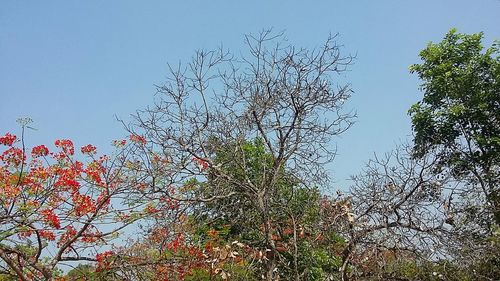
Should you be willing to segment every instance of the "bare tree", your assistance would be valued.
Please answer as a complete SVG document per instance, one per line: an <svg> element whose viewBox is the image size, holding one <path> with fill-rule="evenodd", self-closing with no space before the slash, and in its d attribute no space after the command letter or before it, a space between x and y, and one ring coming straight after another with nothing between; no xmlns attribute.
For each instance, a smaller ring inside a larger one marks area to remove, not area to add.
<svg viewBox="0 0 500 281"><path fill-rule="evenodd" d="M136 113L134 124L128 126L129 130L144 135L152 143L154 151L169 159L170 169L159 174L150 169L154 192L162 192L168 197L181 201L206 202L219 202L223 199L234 198L230 204L249 204L258 210L260 218L256 225L262 225L263 246L268 253L263 274L267 280L274 280L278 274L276 268L276 246L272 238L275 223L271 216L271 206L277 206L276 190L284 170L303 186L322 186L329 180L323 165L332 161L336 153L336 148L332 143L332 138L344 132L352 125L354 114L343 109L352 92L349 84L341 85L335 82L335 78L346 72L353 59L350 55L341 55L341 46L336 43L337 36L329 36L322 46L312 50L297 48L287 43L283 34L275 34L269 29L254 35L245 36L248 53L236 56L221 48L214 51L198 51L187 65L170 66L170 74L166 83L159 86L154 105ZM271 161L259 164L257 177L246 173L235 175L234 170L249 171L256 168L245 148L247 142L256 139L262 141ZM221 152L233 154L222 161L214 160ZM183 195L174 195L168 187L183 188ZM234 167L233 172L223 167ZM206 184L209 176L211 184Z"/></svg>
<svg viewBox="0 0 500 281"><path fill-rule="evenodd" d="M454 241L453 235L456 231L452 213L449 207L455 187L450 181L450 177L443 174L438 175L433 172L437 159L430 157L415 160L411 158L411 149L406 146L402 146L383 157L376 156L369 161L364 172L352 178L353 182L349 195L341 206L347 220L340 218L330 223L330 227L335 227L347 237L348 241L342 253L343 265L343 280L349 279L349 275L373 274L373 272L363 270L363 266L374 261L381 263L385 261L380 255L389 251L396 257L410 260L420 258L426 260L434 260L451 256L450 250ZM351 264L356 269L350 272L346 271ZM378 264L375 268L383 268L383 264ZM334 214L343 213L337 210ZM388 276L377 276L384 279Z"/></svg>

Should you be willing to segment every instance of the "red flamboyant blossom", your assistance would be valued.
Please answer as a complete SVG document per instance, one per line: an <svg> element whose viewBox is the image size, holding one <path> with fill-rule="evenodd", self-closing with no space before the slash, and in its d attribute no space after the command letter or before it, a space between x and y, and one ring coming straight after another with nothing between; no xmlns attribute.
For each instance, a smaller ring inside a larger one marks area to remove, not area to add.
<svg viewBox="0 0 500 281"><path fill-rule="evenodd" d="M72 225L69 225L65 227L66 230L61 236L57 244L58 247L60 247L69 240L76 236L78 232L77 231Z"/></svg>
<svg viewBox="0 0 500 281"><path fill-rule="evenodd" d="M41 237L46 239L50 241L54 241L56 238L55 234L54 233L54 232L46 230L39 230L38 232Z"/></svg>
<svg viewBox="0 0 500 281"><path fill-rule="evenodd" d="M113 140L113 143L112 141L113 146L117 147L121 147L125 146L127 141L123 139L124 140Z"/></svg>
<svg viewBox="0 0 500 281"><path fill-rule="evenodd" d="M202 171L206 170L209 166L209 163L206 161L202 159L195 157L192 158L192 159L194 163L198 166L198 168Z"/></svg>
<svg viewBox="0 0 500 281"><path fill-rule="evenodd" d="M4 136L0 137L0 144L8 146L12 146L15 141L17 137L14 135L9 134L11 133L6 133Z"/></svg>
<svg viewBox="0 0 500 281"><path fill-rule="evenodd" d="M65 154L70 155L74 155L74 146L72 141L71 140L63 139L61 140L56 140L54 144L55 144L55 146L62 149Z"/></svg>
<svg viewBox="0 0 500 281"><path fill-rule="evenodd" d="M46 156L50 153L49 152L48 148L44 145L40 145L33 147L32 152L32 157L37 158L35 157Z"/></svg>
<svg viewBox="0 0 500 281"><path fill-rule="evenodd" d="M26 160L26 156L20 148L14 147L10 147L10 148L3 152L0 156L0 160L6 164L7 165L11 165L18 166Z"/></svg>
<svg viewBox="0 0 500 281"><path fill-rule="evenodd" d="M61 227L59 217L55 214L53 210L47 209L42 211L41 212L41 213L44 218L45 222L49 224L51 226L57 229L60 229Z"/></svg>
<svg viewBox="0 0 500 281"><path fill-rule="evenodd" d="M180 206L179 201L175 200L171 198L162 198L159 200L163 203L162 206L163 208L161 209L172 210L178 210Z"/></svg>
<svg viewBox="0 0 500 281"><path fill-rule="evenodd" d="M93 243L102 240L102 233L98 230L93 231L89 230L88 230L84 232L82 236L81 241L85 243Z"/></svg>
<svg viewBox="0 0 500 281"><path fill-rule="evenodd" d="M21 238L21 239L31 237L29 236L33 235L34 232L31 230L25 230L27 231L23 231L19 233L18 232L18 237Z"/></svg>
<svg viewBox="0 0 500 281"><path fill-rule="evenodd" d="M89 155L95 154L97 150L96 151L96 147L90 144L86 145L81 147L81 152L84 154L91 154Z"/></svg>
<svg viewBox="0 0 500 281"><path fill-rule="evenodd" d="M107 210L107 208L110 204L110 198L108 190L104 190L97 198L96 201L96 205L102 206L101 207L101 208Z"/></svg>
<svg viewBox="0 0 500 281"><path fill-rule="evenodd" d="M95 212L96 208L95 204L91 198L87 195L82 195L76 192L72 195L73 202L74 204L74 208L76 216L82 216L90 213Z"/></svg>
<svg viewBox="0 0 500 281"><path fill-rule="evenodd" d="M3 258L8 265L14 265L22 270L14 272L21 280L36 280L55 279L47 275L56 271L57 265L64 261L94 260L87 249L97 246L110 245L112 240L117 238L116 233L141 219L131 215L142 213L144 209L144 202L136 192L130 192L129 187L145 183L136 180L137 170L126 167L133 155L128 154L126 141L119 142L116 153L112 153L113 157L104 156L95 156L97 149L91 144L83 146L79 152L91 156L89 161L79 161L72 141L64 139L54 141L57 151L51 151L43 144L31 148L17 147L16 136L9 134L0 137L0 207L7 211L0 219L0 223L4 229L9 229L3 235L0 251L9 252ZM104 268L110 253L106 252L98 256L101 263L100 268ZM10 254L12 249L24 248L34 249L21 255ZM163 211L167 204L158 203L155 213ZM145 138L131 137L135 142L146 144ZM28 158L25 151L31 151L31 157Z"/></svg>
<svg viewBox="0 0 500 281"><path fill-rule="evenodd" d="M176 235L175 239L174 239L169 243L168 243L166 247L171 251L174 252L176 252L185 245L184 236L180 233Z"/></svg>
<svg viewBox="0 0 500 281"><path fill-rule="evenodd" d="M102 157L99 161L91 161L83 171L87 176L89 180L90 180L100 185L102 184L102 180L101 175L103 175L105 171L105 169L102 164L104 160Z"/></svg>
<svg viewBox="0 0 500 281"><path fill-rule="evenodd" d="M113 255L113 252L111 251L105 251L105 252L97 254L96 256L97 266L96 271L108 270L111 263L111 259Z"/></svg>
<svg viewBox="0 0 500 281"><path fill-rule="evenodd" d="M146 144L146 139L142 136L135 134L133 134L129 136L130 141L135 143L142 144L142 145Z"/></svg>
<svg viewBox="0 0 500 281"><path fill-rule="evenodd" d="M80 174L80 172L69 168L61 168L56 170L55 172L58 177L57 181L54 183L54 187L58 187L62 190L71 190L75 193L80 187L80 182L77 181L77 178Z"/></svg>
<svg viewBox="0 0 500 281"><path fill-rule="evenodd" d="M146 206L144 211L148 214L154 214L158 212L159 212L159 210L153 206L152 205L148 205Z"/></svg>

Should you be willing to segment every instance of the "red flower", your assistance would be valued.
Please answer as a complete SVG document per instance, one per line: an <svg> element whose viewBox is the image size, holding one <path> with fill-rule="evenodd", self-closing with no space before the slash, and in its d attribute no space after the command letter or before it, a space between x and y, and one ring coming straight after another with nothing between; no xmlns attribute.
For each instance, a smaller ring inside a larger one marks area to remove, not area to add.
<svg viewBox="0 0 500 281"><path fill-rule="evenodd" d="M96 209L96 207L92 199L87 195L82 195L76 192L72 194L72 198L75 206L75 214L78 216L82 216L86 214L94 212Z"/></svg>
<svg viewBox="0 0 500 281"><path fill-rule="evenodd" d="M0 160L6 163L10 164L14 164L14 166L19 166L22 162L26 160L26 157L21 149L15 147L11 147L5 151L0 156Z"/></svg>
<svg viewBox="0 0 500 281"><path fill-rule="evenodd" d="M46 223L47 223L51 226L57 229L60 229L61 227L60 222L58 217L54 212L53 210L48 209L46 210L41 211L42 216L43 216Z"/></svg>
<svg viewBox="0 0 500 281"><path fill-rule="evenodd" d="M76 229L72 226L71 225L66 227L66 232L62 234L60 239L57 244L58 246L59 247L68 241L68 240L73 238L77 233Z"/></svg>
<svg viewBox="0 0 500 281"><path fill-rule="evenodd" d="M28 231L23 231L19 233L18 232L18 237L21 238L29 238L32 234L33 236L33 231L31 230L26 230Z"/></svg>
<svg viewBox="0 0 500 281"><path fill-rule="evenodd" d="M96 261L98 262L102 262L113 255L113 252L111 251L105 251L105 252L97 254L96 257Z"/></svg>
<svg viewBox="0 0 500 281"><path fill-rule="evenodd" d="M4 136L0 137L0 144L2 144L8 146L12 146L17 137L14 135L9 134L11 133L6 133Z"/></svg>
<svg viewBox="0 0 500 281"><path fill-rule="evenodd" d="M69 155L73 155L74 153L74 146L72 141L71 140L63 139L61 140L56 140L55 142L55 146L61 148L65 154Z"/></svg>
<svg viewBox="0 0 500 281"><path fill-rule="evenodd" d="M39 234L41 237L46 239L50 241L54 241L56 237L55 238L55 234L51 231L45 230L39 230Z"/></svg>
<svg viewBox="0 0 500 281"><path fill-rule="evenodd" d="M110 195L109 197L109 192L107 192L106 190L102 192L101 193L97 198L96 201L96 205L100 205L100 208L105 209L109 206L111 199Z"/></svg>
<svg viewBox="0 0 500 281"><path fill-rule="evenodd" d="M193 162L195 162L199 169L202 171L206 170L209 166L208 162L202 159L195 157L192 158Z"/></svg>
<svg viewBox="0 0 500 281"><path fill-rule="evenodd" d="M133 134L129 136L130 141L132 141L132 142L141 144L145 145L146 143L146 139L142 136L135 134Z"/></svg>
<svg viewBox="0 0 500 281"><path fill-rule="evenodd" d="M184 246L184 238L182 234L177 234L175 238L169 243L166 246L170 251L177 252L179 249L180 248Z"/></svg>
<svg viewBox="0 0 500 281"><path fill-rule="evenodd" d="M85 154L95 154L96 152L96 147L90 144L87 144L89 145L83 146L81 148L81 152Z"/></svg>
<svg viewBox="0 0 500 281"><path fill-rule="evenodd" d="M96 271L106 270L109 269L109 268L111 264L111 260L110 260L113 254L113 252L111 251L105 251L105 252L97 254L96 256L97 266Z"/></svg>
<svg viewBox="0 0 500 281"><path fill-rule="evenodd" d="M114 146L117 147L121 147L125 145L126 144L126 140L114 140L113 143Z"/></svg>
<svg viewBox="0 0 500 281"><path fill-rule="evenodd" d="M145 212L148 214L153 214L158 212L160 211L153 206L149 205L147 205L145 209Z"/></svg>
<svg viewBox="0 0 500 281"><path fill-rule="evenodd" d="M98 241L102 239L102 233L98 230L97 230L94 232L90 230L87 230L82 234L81 241L87 243L93 243Z"/></svg>
<svg viewBox="0 0 500 281"><path fill-rule="evenodd" d="M37 157L44 156L48 155L49 151L47 147L44 145L41 145L33 147L32 152L31 152L33 157L35 158Z"/></svg>

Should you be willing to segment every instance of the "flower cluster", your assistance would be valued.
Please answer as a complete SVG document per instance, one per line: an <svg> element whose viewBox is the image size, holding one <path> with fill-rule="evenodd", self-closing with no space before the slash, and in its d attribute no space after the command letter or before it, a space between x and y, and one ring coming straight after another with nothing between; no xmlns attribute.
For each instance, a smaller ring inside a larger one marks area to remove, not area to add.
<svg viewBox="0 0 500 281"><path fill-rule="evenodd" d="M183 248L185 244L185 240L183 235L179 233L178 233L174 239L169 243L166 245L167 249L173 252L177 252L180 248Z"/></svg>
<svg viewBox="0 0 500 281"><path fill-rule="evenodd" d="M96 207L93 201L89 196L80 194L81 193L75 192L72 196L73 201L75 206L75 212L76 216L82 216L89 213L95 212L96 208Z"/></svg>
<svg viewBox="0 0 500 281"><path fill-rule="evenodd" d="M60 239L57 244L58 246L59 247L60 247L69 240L76 236L77 234L77 230L72 226L70 225L66 227L66 232L61 235Z"/></svg>
<svg viewBox="0 0 500 281"><path fill-rule="evenodd" d="M159 212L159 210L153 206L149 204L145 207L145 213L150 214L155 214L155 213Z"/></svg>
<svg viewBox="0 0 500 281"><path fill-rule="evenodd" d="M180 206L179 201L169 198L162 198L159 200L163 203L162 205L163 209L172 210L178 210Z"/></svg>
<svg viewBox="0 0 500 281"><path fill-rule="evenodd" d="M44 221L50 225L51 226L57 229L60 229L61 227L60 223L59 218L54 212L54 211L50 209L46 209L46 210L41 211L42 216L44 217Z"/></svg>
<svg viewBox="0 0 500 281"><path fill-rule="evenodd" d="M130 141L136 143L144 145L146 144L146 139L142 136L135 134L133 134L129 136Z"/></svg>
<svg viewBox="0 0 500 281"><path fill-rule="evenodd" d="M102 233L98 230L93 231L87 229L82 235L81 240L82 242L87 243L93 243L102 240Z"/></svg>
<svg viewBox="0 0 500 281"><path fill-rule="evenodd" d="M49 152L48 148L44 145L39 145L32 148L32 157L35 158L42 156L46 156L50 153Z"/></svg>
<svg viewBox="0 0 500 281"><path fill-rule="evenodd" d="M105 169L103 165L104 159L105 158L100 158L99 161L91 161L83 171L87 175L88 179L94 182L99 185L102 184L102 180L101 175L105 174Z"/></svg>
<svg viewBox="0 0 500 281"><path fill-rule="evenodd" d="M105 210L109 207L111 200L110 193L109 195L109 190L104 190L99 195L96 200L96 205L100 206L101 209Z"/></svg>
<svg viewBox="0 0 500 281"><path fill-rule="evenodd" d="M20 149L16 147L10 147L10 148L3 152L0 156L0 160L2 161L7 165L11 165L18 166L26 160L26 155L24 155L23 151Z"/></svg>
<svg viewBox="0 0 500 281"><path fill-rule="evenodd" d="M25 239L30 237L34 233L32 229L28 230L22 231L17 234L20 239Z"/></svg>
<svg viewBox="0 0 500 281"><path fill-rule="evenodd" d="M0 207L12 210L2 221L6 228L14 230L8 236L16 245L23 246L28 245L39 251L39 256L33 251L18 259L21 267L29 263L35 265L50 254L47 249L59 248L63 253L76 252L97 244L102 245L115 238L114 233L109 231L107 225L102 229L103 221L117 229L123 225L134 223L138 219L130 215L144 210L142 203L132 203L126 206L110 204L112 202L122 200L124 192L120 188L130 181L128 172L122 170L123 166L114 167L119 162L113 162L115 158L97 155L97 148L91 144L80 147L80 153L91 156L80 162L75 156L75 148L72 140L62 139L54 141L56 148L50 149L44 145L33 146L28 149L17 147L20 143L15 135L7 134L0 137ZM113 262L112 253L108 251L96 256L99 268L107 268ZM146 210L152 215L159 214L167 206L176 207L170 201L163 204L152 205ZM130 139L136 143L145 144L145 138L133 135ZM128 155L120 159L122 165L128 161ZM27 280L44 279L43 274L38 278L31 278L26 274ZM127 145L127 139L116 143L121 146ZM39 274L36 270L30 268L34 274ZM32 244L36 240L43 243ZM145 182L142 188L148 188Z"/></svg>
<svg viewBox="0 0 500 281"><path fill-rule="evenodd" d="M202 171L206 170L209 166L208 162L202 159L195 157L192 158L192 159L194 163L198 166L198 168Z"/></svg>
<svg viewBox="0 0 500 281"><path fill-rule="evenodd" d="M91 154L89 155L95 154L97 150L96 151L96 147L90 144L86 145L81 147L81 152L84 154Z"/></svg>
<svg viewBox="0 0 500 281"><path fill-rule="evenodd" d="M17 137L14 135L9 134L11 133L6 133L4 136L0 137L0 144L8 146L12 146L15 141Z"/></svg>
<svg viewBox="0 0 500 281"><path fill-rule="evenodd" d="M63 139L61 140L56 140L55 142L55 146L62 149L65 154L70 155L74 155L74 146L72 141L71 140Z"/></svg>
<svg viewBox="0 0 500 281"><path fill-rule="evenodd" d="M54 241L56 238L54 232L46 230L39 230L38 232L40 236L41 237L46 239L50 241Z"/></svg>
<svg viewBox="0 0 500 281"><path fill-rule="evenodd" d="M113 256L113 252L111 251L106 251L102 253L98 253L96 256L97 266L96 271L108 270L111 264L111 257Z"/></svg>
<svg viewBox="0 0 500 281"><path fill-rule="evenodd" d="M72 169L73 168L61 168L55 169L55 173L58 177L56 182L54 183L54 187L58 187L62 190L72 190L72 192L76 192L80 187L80 183L75 179L80 175L81 170L74 169L78 165L73 165L76 166Z"/></svg>
<svg viewBox="0 0 500 281"><path fill-rule="evenodd" d="M17 197L21 192L21 190L19 187L10 185L6 185L8 186L3 187L2 192L2 196L7 199L13 199ZM7 207L10 202L10 200L5 200L4 204L4 208L6 205Z"/></svg>
<svg viewBox="0 0 500 281"><path fill-rule="evenodd" d="M125 146L127 141L123 139L124 140L113 140L113 143L112 141L113 146L117 147L121 147Z"/></svg>

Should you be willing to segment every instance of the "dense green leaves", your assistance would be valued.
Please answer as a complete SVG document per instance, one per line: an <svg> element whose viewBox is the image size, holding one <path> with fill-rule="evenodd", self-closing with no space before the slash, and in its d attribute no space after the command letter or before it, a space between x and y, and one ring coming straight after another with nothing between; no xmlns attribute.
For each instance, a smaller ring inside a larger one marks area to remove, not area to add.
<svg viewBox="0 0 500 281"><path fill-rule="evenodd" d="M424 92L423 99L409 109L415 135L415 156L420 157L431 152L439 155L439 161L435 172L441 172L446 169L450 170L455 178L474 186L491 206L488 212L495 214L495 222L500 223L498 192L500 153L500 55L498 41L485 50L481 44L483 33L468 35L451 30L442 42L429 44L420 54L423 63L410 66L411 72L416 73L423 82L421 87Z"/></svg>
<svg viewBox="0 0 500 281"><path fill-rule="evenodd" d="M484 52L481 43L482 33L470 35L456 33L454 29L448 33L443 41L437 44L431 43L420 54L424 63L412 65L410 70L418 75L423 81L422 87L424 94L422 101L416 104L410 109L410 113L415 131L415 143L419 153L424 153L425 149L440 145L448 145L455 146L460 144L460 138L466 138L474 143L473 151L480 150L483 158L498 157L500 146L499 138L500 132L500 61L498 45L495 44Z"/></svg>

